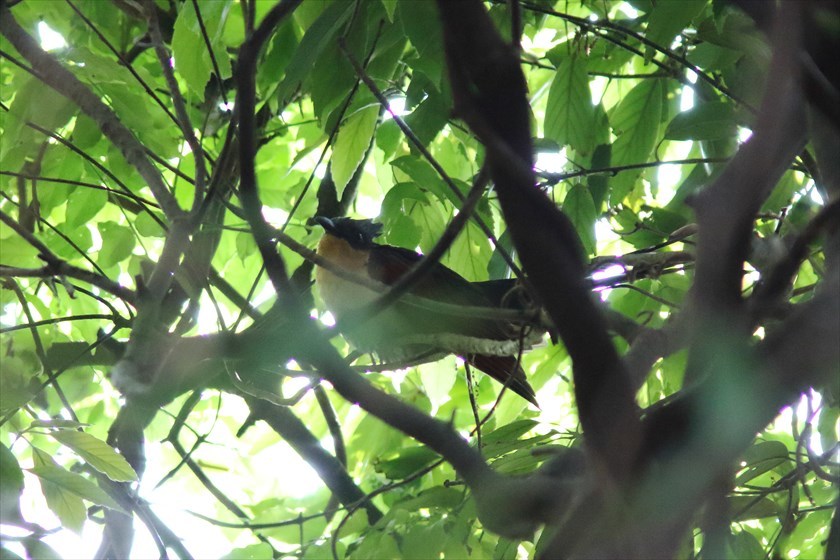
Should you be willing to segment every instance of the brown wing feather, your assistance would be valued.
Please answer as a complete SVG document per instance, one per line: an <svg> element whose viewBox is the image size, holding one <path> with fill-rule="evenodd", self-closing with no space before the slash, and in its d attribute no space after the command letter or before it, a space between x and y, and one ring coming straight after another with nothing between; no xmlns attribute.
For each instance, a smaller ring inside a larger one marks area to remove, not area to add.
<svg viewBox="0 0 840 560"><path fill-rule="evenodd" d="M435 312L400 302L395 305L405 311L415 325L417 333L438 333L447 332L495 340L508 340L512 338L511 330L506 322L489 319L479 319ZM490 298L468 281L444 265L438 264L411 290L412 294L440 302L465 306L488 307L499 307ZM372 278L389 285L393 284L409 271L422 256L412 251L397 247L376 245L371 250L368 262L368 272Z"/></svg>
<svg viewBox="0 0 840 560"><path fill-rule="evenodd" d="M496 281L481 283L471 283L444 265L438 264L411 291L415 295L442 302L467 306L500 307L503 294L513 286L513 281ZM441 333L446 332L493 340L511 340L511 328L503 321L465 317L440 313L399 302L394 307L402 312L406 321L411 321L412 331L419 333ZM508 387L517 394L538 407L535 395L515 357L470 354L464 357L470 364ZM397 247L374 245L370 252L368 271L371 277L387 285L392 285L405 275L422 256L413 251Z"/></svg>

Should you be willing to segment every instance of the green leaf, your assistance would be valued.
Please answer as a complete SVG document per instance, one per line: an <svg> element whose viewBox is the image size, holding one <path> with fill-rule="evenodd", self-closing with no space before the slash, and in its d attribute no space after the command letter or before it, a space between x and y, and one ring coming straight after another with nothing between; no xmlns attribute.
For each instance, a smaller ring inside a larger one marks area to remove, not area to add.
<svg viewBox="0 0 840 560"><path fill-rule="evenodd" d="M35 267L43 265L43 261L37 258L38 252L34 247L22 238L18 236L13 236L0 239L0 260L2 264L7 266L30 267Z"/></svg>
<svg viewBox="0 0 840 560"><path fill-rule="evenodd" d="M65 222L67 227L71 228L75 228L87 223L107 204L108 198L107 192L103 190L88 188L78 188L71 192L67 200L67 206Z"/></svg>
<svg viewBox="0 0 840 560"><path fill-rule="evenodd" d="M212 60L203 36L193 2L187 2L182 5L174 26L172 41L172 47L176 69L186 82L189 90L202 97L208 81L214 70ZM231 4L230 0L205 0L198 3L199 9L212 50L221 74L220 80L231 76L230 60L222 42L222 31Z"/></svg>
<svg viewBox="0 0 840 560"><path fill-rule="evenodd" d="M419 246L422 236L422 230L414 221L410 215L402 214L398 214L393 220L389 220L387 237L388 243L397 246L412 250Z"/></svg>
<svg viewBox="0 0 840 560"><path fill-rule="evenodd" d="M0 545L0 560L24 560L22 557L12 552L2 545Z"/></svg>
<svg viewBox="0 0 840 560"><path fill-rule="evenodd" d="M394 21L394 15L396 11L397 4L397 0L382 0L383 5L387 14L389 21L392 22Z"/></svg>
<svg viewBox="0 0 840 560"><path fill-rule="evenodd" d="M690 110L677 114L668 125L664 135L666 139L677 140L713 140L731 137L737 133L737 125L735 109L734 105L726 102L711 102L698 105Z"/></svg>
<svg viewBox="0 0 840 560"><path fill-rule="evenodd" d="M139 234L145 237L164 237L166 232L164 230L160 222L154 220L150 214L146 212L141 212L137 217L134 224Z"/></svg>
<svg viewBox="0 0 840 560"><path fill-rule="evenodd" d="M58 256L67 259L72 259L80 257L79 251L84 253L93 246L93 238L90 230L84 223L78 226L70 228L65 225L60 230L69 231L62 237L56 232L52 230L47 231L42 235L42 239L47 246ZM76 248L68 242L68 240L75 244Z"/></svg>
<svg viewBox="0 0 840 560"><path fill-rule="evenodd" d="M343 190L361 163L372 139L379 113L378 106L372 106L361 110L349 117L339 131L333 149L331 161L332 176L340 197Z"/></svg>
<svg viewBox="0 0 840 560"><path fill-rule="evenodd" d="M438 456L435 452L424 446L401 449L396 457L375 463L375 468L377 472L382 474L390 480L399 480L408 477L436 460Z"/></svg>
<svg viewBox="0 0 840 560"><path fill-rule="evenodd" d="M423 145L426 146L431 142L444 127L448 121L449 113L449 107L446 98L441 94L434 92L430 92L427 98L416 107L413 112L405 117L405 121Z"/></svg>
<svg viewBox="0 0 840 560"><path fill-rule="evenodd" d="M537 425L536 421L529 419L525 419L515 421L483 435L483 441L485 446L496 443L517 439Z"/></svg>
<svg viewBox="0 0 840 560"><path fill-rule="evenodd" d="M576 184L569 191L564 200L562 208L574 225L587 253L591 255L596 253L595 223L598 216L593 199L588 189L584 186L580 184Z"/></svg>
<svg viewBox="0 0 840 560"><path fill-rule="evenodd" d="M61 467L52 465L41 465L27 470L42 479L54 484L60 488L88 501L127 514L107 493L85 477L69 471Z"/></svg>
<svg viewBox="0 0 840 560"><path fill-rule="evenodd" d="M419 495L404 500L397 503L396 507L408 510L415 510L423 508L429 508L438 507L451 509L461 503L463 499L463 493L455 488L438 487L434 487L420 493Z"/></svg>
<svg viewBox="0 0 840 560"><path fill-rule="evenodd" d="M683 30L703 9L707 3L707 0L681 0L657 2L651 14L645 35L647 39L665 48L669 48L675 36ZM648 46L645 58L648 63L652 59L655 51Z"/></svg>
<svg viewBox="0 0 840 560"><path fill-rule="evenodd" d="M471 281L483 281L488 279L486 275L492 252L489 240L474 222L468 222L452 245L446 259L446 264L467 279Z"/></svg>
<svg viewBox="0 0 840 560"><path fill-rule="evenodd" d="M0 523L14 524L23 520L20 512L19 501L24 487L23 474L16 458L9 448L0 443Z"/></svg>
<svg viewBox="0 0 840 560"><path fill-rule="evenodd" d="M75 452L90 466L117 482L129 482L137 480L137 475L132 467L128 463L123 456L106 443L87 433L74 430L56 430L48 433L55 439Z"/></svg>
<svg viewBox="0 0 840 560"><path fill-rule="evenodd" d="M274 557L271 545L264 543L258 543L247 546L233 549L227 554L222 557L223 560L272 560Z"/></svg>
<svg viewBox="0 0 840 560"><path fill-rule="evenodd" d="M514 541L503 538L499 538L493 554L493 560L515 560L517 557L517 550L520 541Z"/></svg>
<svg viewBox="0 0 840 560"><path fill-rule="evenodd" d="M726 543L728 551L727 558L763 558L768 556L764 548L755 536L746 530L736 533L730 534L727 539Z"/></svg>
<svg viewBox="0 0 840 560"><path fill-rule="evenodd" d="M441 202L448 201L455 203L459 203L458 199L451 190L444 182L432 166L427 162L415 156L404 156L391 161L390 165L403 172L418 185L423 189L435 195Z"/></svg>
<svg viewBox="0 0 840 560"><path fill-rule="evenodd" d="M647 79L642 81L629 92L618 105L610 119L614 131L618 137L612 147L611 165L616 167L647 162L657 141L662 109L662 85L660 79ZM619 173L611 182L610 201L614 204L620 203L631 190L640 171L633 170Z"/></svg>
<svg viewBox="0 0 840 560"><path fill-rule="evenodd" d="M99 252L98 264L104 268L107 268L123 261L131 255L135 244L135 236L133 231L127 227L110 221L98 223L98 227L102 240L102 246Z"/></svg>
<svg viewBox="0 0 840 560"><path fill-rule="evenodd" d="M444 50L443 45L443 39L438 11L434 3L424 2L413 0L399 0L399 15L405 33L416 50L419 57L408 62L412 67L421 70L436 86L440 88L443 69Z"/></svg>
<svg viewBox="0 0 840 560"><path fill-rule="evenodd" d="M781 512L778 504L766 497L746 496L730 496L727 500L729 504L729 510L732 516L732 520L736 522L775 517L779 516Z"/></svg>
<svg viewBox="0 0 840 560"><path fill-rule="evenodd" d="M521 451L524 450L529 457L536 460L531 454L531 450L538 444L551 438L552 434L542 434L530 438L522 439L513 439L496 442L486 443L482 451L485 457L490 458L499 457L517 450Z"/></svg>
<svg viewBox="0 0 840 560"><path fill-rule="evenodd" d="M87 425L87 424L75 421L58 418L53 418L49 419L35 419L30 424L29 429L38 428L66 428L70 429L83 427Z"/></svg>
<svg viewBox="0 0 840 560"><path fill-rule="evenodd" d="M562 146L569 145L578 152L584 154L590 153L594 147L593 123L594 113L588 81L587 62L585 57L572 56L563 59L558 68L549 91L546 109L544 125L545 136L554 140Z"/></svg>
<svg viewBox="0 0 840 560"><path fill-rule="evenodd" d="M33 537L24 539L23 544L27 552L29 558L40 560L62 560L62 557L51 547L40 539L35 537Z"/></svg>
<svg viewBox="0 0 840 560"><path fill-rule="evenodd" d="M798 173L788 170L782 176L769 196L762 205L762 212L778 212L784 207L790 205L794 194L803 186L796 178Z"/></svg>
<svg viewBox="0 0 840 560"><path fill-rule="evenodd" d="M44 86L39 80L29 77L20 77L22 85L17 86L14 98L8 110L0 113L0 125L2 125L3 140L0 144L0 169L20 169L27 157L33 156L44 140L44 136L25 124L31 122L49 130L53 130L65 125L75 110L75 106L52 88Z"/></svg>
<svg viewBox="0 0 840 560"><path fill-rule="evenodd" d="M746 464L746 468L736 479L736 486L742 485L762 474L771 470L783 463L790 461L787 447L782 443L778 441L763 441L755 444L746 451L742 459Z"/></svg>
<svg viewBox="0 0 840 560"><path fill-rule="evenodd" d="M257 70L257 83L261 92L274 87L288 66L298 46L298 38L294 21L290 18L277 29L268 45L264 58Z"/></svg>
<svg viewBox="0 0 840 560"><path fill-rule="evenodd" d="M78 114L74 125L72 137L73 145L83 150L86 150L96 145L102 136L99 126L91 119L85 115Z"/></svg>
<svg viewBox="0 0 840 560"><path fill-rule="evenodd" d="M420 522L422 523L413 523L408 526L400 546L402 553L399 557L408 560L425 560L433 558L440 558L443 547L447 539L442 524L436 523Z"/></svg>
<svg viewBox="0 0 840 560"><path fill-rule="evenodd" d="M276 96L281 105L285 105L289 96L294 92L303 80L311 71L315 61L323 50L330 44L336 32L354 10L354 2L334 2L327 7L307 29L300 43L286 69L286 75L278 87Z"/></svg>
<svg viewBox="0 0 840 560"><path fill-rule="evenodd" d="M449 393L456 380L456 369L454 357L447 357L447 358L423 365L419 368L421 380L425 391L430 400L435 406L439 406L444 403L449 399Z"/></svg>

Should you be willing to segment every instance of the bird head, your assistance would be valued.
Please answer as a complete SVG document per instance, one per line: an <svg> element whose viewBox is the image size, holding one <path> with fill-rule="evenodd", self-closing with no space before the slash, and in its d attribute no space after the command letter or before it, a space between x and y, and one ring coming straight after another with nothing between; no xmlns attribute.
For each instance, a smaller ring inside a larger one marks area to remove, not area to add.
<svg viewBox="0 0 840 560"><path fill-rule="evenodd" d="M322 226L328 234L335 236L346 241L355 249L363 250L371 248L374 244L374 239L380 235L382 230L382 225L373 221L368 219L358 220L344 217L330 218L321 216L314 217L314 222Z"/></svg>

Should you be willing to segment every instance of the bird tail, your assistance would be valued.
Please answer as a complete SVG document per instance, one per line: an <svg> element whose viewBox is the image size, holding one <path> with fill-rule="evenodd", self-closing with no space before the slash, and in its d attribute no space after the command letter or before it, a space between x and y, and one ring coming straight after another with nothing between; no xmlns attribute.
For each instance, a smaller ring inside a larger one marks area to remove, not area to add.
<svg viewBox="0 0 840 560"><path fill-rule="evenodd" d="M467 362L471 365L489 375L539 408L534 391L528 382L524 372L514 356L497 356L472 354L467 357Z"/></svg>

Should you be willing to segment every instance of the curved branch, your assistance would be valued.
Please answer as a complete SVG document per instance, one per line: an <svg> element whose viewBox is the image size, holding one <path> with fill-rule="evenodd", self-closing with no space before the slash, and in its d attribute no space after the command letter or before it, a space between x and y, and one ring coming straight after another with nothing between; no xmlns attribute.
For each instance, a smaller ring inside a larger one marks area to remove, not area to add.
<svg viewBox="0 0 840 560"><path fill-rule="evenodd" d="M581 419L590 446L617 480L626 480L632 473L641 437L639 414L632 385L608 334L605 321L595 306L584 278L583 257L579 239L570 221L535 185L528 105L525 83L516 54L499 36L483 5L478 1L450 3L439 0L438 5L442 16L446 54L457 112L479 136L487 149L487 157L504 215L526 272L572 357L576 395Z"/></svg>

